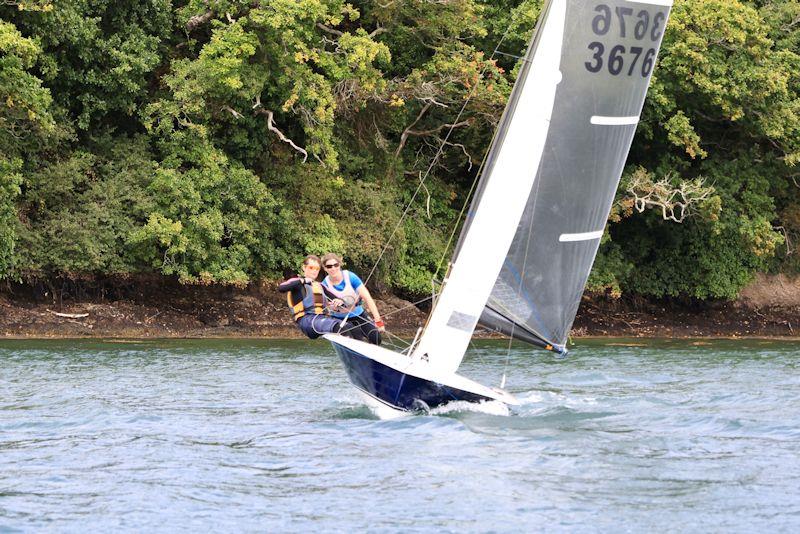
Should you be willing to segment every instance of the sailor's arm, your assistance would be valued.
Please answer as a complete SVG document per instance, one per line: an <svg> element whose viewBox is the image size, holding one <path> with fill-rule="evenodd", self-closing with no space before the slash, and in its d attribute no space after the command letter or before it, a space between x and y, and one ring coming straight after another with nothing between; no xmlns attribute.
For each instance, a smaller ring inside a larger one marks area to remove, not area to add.
<svg viewBox="0 0 800 534"><path fill-rule="evenodd" d="M329 300L330 304L330 308L335 311L339 311L344 304L342 300L328 288L325 284L321 284L322 289L325 295Z"/></svg>
<svg viewBox="0 0 800 534"><path fill-rule="evenodd" d="M315 282L311 278L303 277L293 277L279 284L278 291L283 293L291 291L297 288Z"/></svg>
<svg viewBox="0 0 800 534"><path fill-rule="evenodd" d="M278 292L285 293L291 291L296 288L303 285L305 281L300 277L295 277L288 279L278 285Z"/></svg>
<svg viewBox="0 0 800 534"><path fill-rule="evenodd" d="M385 326L374 300L364 284L363 284L358 287L358 293L361 298L366 304L375 323L379 331L384 332L385 330Z"/></svg>

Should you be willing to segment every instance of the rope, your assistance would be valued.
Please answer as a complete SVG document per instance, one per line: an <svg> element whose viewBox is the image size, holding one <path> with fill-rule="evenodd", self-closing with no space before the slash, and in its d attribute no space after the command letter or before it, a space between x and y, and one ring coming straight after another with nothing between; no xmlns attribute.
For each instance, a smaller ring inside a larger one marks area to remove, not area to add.
<svg viewBox="0 0 800 534"><path fill-rule="evenodd" d="M433 295L424 298L392 311L387 313L382 314L384 318L395 314L401 311L414 307L427 301L431 300L435 297Z"/></svg>

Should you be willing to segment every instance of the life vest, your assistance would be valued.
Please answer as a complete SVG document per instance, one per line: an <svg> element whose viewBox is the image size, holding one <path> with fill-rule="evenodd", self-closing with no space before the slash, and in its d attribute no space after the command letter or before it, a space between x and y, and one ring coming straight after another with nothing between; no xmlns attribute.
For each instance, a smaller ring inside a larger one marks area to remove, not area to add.
<svg viewBox="0 0 800 534"><path fill-rule="evenodd" d="M303 299L298 302L294 302L292 296L292 292L287 292L287 303L291 310L295 321L307 314L312 314L319 315L324 313L326 301L322 286L319 282L314 281L310 284L304 284L302 289L303 293Z"/></svg>
<svg viewBox="0 0 800 534"><path fill-rule="evenodd" d="M331 293L343 301L348 308L355 308L359 303L360 297L356 291L352 286L350 276L350 272L346 270L342 270L343 279L345 284L342 290L337 290L329 276L326 276L323 282L329 291Z"/></svg>

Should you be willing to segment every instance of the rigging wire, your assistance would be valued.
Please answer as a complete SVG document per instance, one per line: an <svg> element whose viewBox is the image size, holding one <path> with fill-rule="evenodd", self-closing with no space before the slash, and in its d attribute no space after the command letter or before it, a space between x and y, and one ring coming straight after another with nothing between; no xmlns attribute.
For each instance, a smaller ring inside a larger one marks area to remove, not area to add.
<svg viewBox="0 0 800 534"><path fill-rule="evenodd" d="M382 314L383 317L389 317L398 313L417 306L433 298L429 296L405 305L404 306ZM412 344L387 330L382 333L396 341L388 345L394 349L401 348L405 350ZM361 325L352 325L345 329L346 323L343 323L338 332L340 334L344 335L353 330L361 327Z"/></svg>
<svg viewBox="0 0 800 534"><path fill-rule="evenodd" d="M525 244L525 250L522 261L517 289L517 295L523 293L523 283L526 273L528 256L530 249L530 237ZM516 321L511 321L512 324L511 329L505 362L502 375L500 388L503 389L505 386L513 339L513 335L517 325ZM536 209L536 203L534 201L528 229L529 237L533 226L534 216ZM533 193L534 197L538 196L538 191L541 183L537 180L536 183L536 188Z"/></svg>
<svg viewBox="0 0 800 534"><path fill-rule="evenodd" d="M373 276L392 240L407 216L416 198L443 151L448 141L471 99L479 84L475 84L471 88L462 106L447 132L424 174L420 177L420 182L381 251L373 266L364 282L366 284ZM449 247L455 232L469 202L470 197L468 196L460 213L454 224L453 231L447 245ZM492 61L499 52L499 48L505 39L512 25L509 24L488 60ZM488 154L488 148L482 163L473 182L469 195L473 192ZM488 64L481 70L480 77L481 81L488 68ZM441 266L441 260L437 272Z"/></svg>
<svg viewBox="0 0 800 534"><path fill-rule="evenodd" d="M475 83L471 88L462 106L447 132L424 174L420 176L419 182L412 196L378 256L364 282L365 285L370 281L393 239L409 213L417 196L423 188L427 189L425 182L442 153L467 106L470 102L479 84ZM436 304L436 298L441 292L444 280L438 294L436 290L436 278L441 270L458 228L464 219L467 208L470 204L477 185L482 174L491 148L495 141L498 132L495 131L491 141L485 151L480 165L476 173L461 209L454 223L436 270L431 278L432 292L430 297L417 301L421 303L431 299L433 309ZM497 55L502 55L519 58L520 57L500 52L500 47L505 40L513 24L509 24L494 49L488 61L492 61ZM487 63L481 71L479 80L483 80L485 74L489 67ZM430 313L422 330L426 329L430 317ZM510 350L510 345L506 360L507 369ZM505 369L502 382L505 385ZM391 336L400 339L387 331L385 332ZM444 277L445 281L449 272L449 265L448 272ZM395 310L394 314L401 310Z"/></svg>

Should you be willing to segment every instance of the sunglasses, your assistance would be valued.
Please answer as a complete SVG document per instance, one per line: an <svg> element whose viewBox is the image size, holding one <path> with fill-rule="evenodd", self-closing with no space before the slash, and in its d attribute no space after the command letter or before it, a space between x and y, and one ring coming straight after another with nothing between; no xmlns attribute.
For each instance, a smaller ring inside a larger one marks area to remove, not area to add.
<svg viewBox="0 0 800 534"><path fill-rule="evenodd" d="M327 269L329 269L339 267L340 264L338 263L330 263L332 264L327 264L323 266Z"/></svg>

